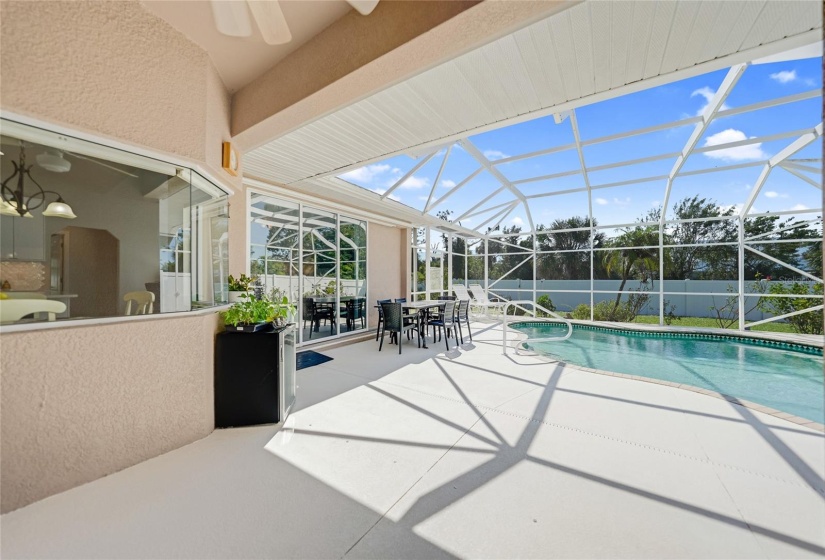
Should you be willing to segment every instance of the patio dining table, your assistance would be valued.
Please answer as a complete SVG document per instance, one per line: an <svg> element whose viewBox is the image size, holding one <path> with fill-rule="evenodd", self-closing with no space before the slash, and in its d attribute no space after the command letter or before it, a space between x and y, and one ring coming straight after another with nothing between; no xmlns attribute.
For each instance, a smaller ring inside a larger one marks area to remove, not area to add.
<svg viewBox="0 0 825 560"><path fill-rule="evenodd" d="M418 331L423 343L422 347L427 349L426 340L426 325L430 315L430 310L436 308L443 308L448 301L440 300L420 300L409 302L401 302L402 309L406 311L414 310L418 312ZM379 309L380 305L375 305L374 308Z"/></svg>
<svg viewBox="0 0 825 560"><path fill-rule="evenodd" d="M422 339L423 343L423 348L428 348L426 344L426 326L432 309L438 308L443 309L447 301L441 300L417 300L419 301L414 301L402 303L402 307L405 311L410 310L414 310L418 311L419 319L419 323L418 327L419 335Z"/></svg>

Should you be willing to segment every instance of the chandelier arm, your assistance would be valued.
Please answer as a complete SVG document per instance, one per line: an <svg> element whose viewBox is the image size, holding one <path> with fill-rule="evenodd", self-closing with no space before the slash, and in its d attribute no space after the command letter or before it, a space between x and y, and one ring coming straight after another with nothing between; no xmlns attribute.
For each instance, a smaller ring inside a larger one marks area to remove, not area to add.
<svg viewBox="0 0 825 560"><path fill-rule="evenodd" d="M33 194L26 199L25 205L28 211L34 210L42 206L45 202L46 196L46 192L37 182L30 174L30 170L32 166L28 167L30 168L24 170L26 176L36 185L39 190L39 192ZM39 196L40 198L39 202L36 205L32 206L31 201ZM23 193L22 186L22 178L21 176L20 184L21 188L20 189L21 194Z"/></svg>
<svg viewBox="0 0 825 560"><path fill-rule="evenodd" d="M14 166L14 170L12 174L2 182L2 185L0 185L2 194L2 198L10 203L12 200L16 201L16 194L11 188L7 186L8 182L15 178L19 172L19 167L16 161L11 162Z"/></svg>

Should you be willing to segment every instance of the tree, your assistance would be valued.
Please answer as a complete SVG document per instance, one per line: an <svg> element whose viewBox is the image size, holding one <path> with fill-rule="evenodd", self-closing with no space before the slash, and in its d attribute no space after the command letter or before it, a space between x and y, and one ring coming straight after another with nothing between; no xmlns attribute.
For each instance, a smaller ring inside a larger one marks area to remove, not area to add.
<svg viewBox="0 0 825 560"><path fill-rule="evenodd" d="M625 286L629 279L636 278L643 284L647 284L653 277L653 273L658 271L659 267L658 256L658 246L659 242L658 227L652 226L637 226L632 228L625 229L623 233L611 241L609 245L616 249L607 251L603 258L603 266L608 275L618 277L621 281L611 314L615 315L618 311Z"/></svg>
<svg viewBox="0 0 825 560"><path fill-rule="evenodd" d="M590 222L587 217L576 216L566 219L557 219L548 227L538 225L536 239L537 251L553 251L553 253L542 255L538 262L537 273L539 278L548 279L567 279L572 280L590 278L591 254L591 237ZM603 246L605 239L604 233L599 232L592 237L596 246ZM602 272L601 261L595 260L594 264L596 277ZM558 231L577 229L580 231ZM598 225L594 219L593 226ZM556 251L571 251L569 252L554 252Z"/></svg>
<svg viewBox="0 0 825 560"><path fill-rule="evenodd" d="M807 221L791 218L780 221L780 216L768 215L746 219L744 227L745 241L747 245L789 265L820 277L822 273L822 256L821 233ZM797 275L785 266L745 250L744 268L746 281L761 277L776 279ZM793 239L811 239L815 242L787 242Z"/></svg>
<svg viewBox="0 0 825 560"><path fill-rule="evenodd" d="M668 265L665 269L665 279L688 279L724 279L735 277L737 273L736 262L737 251L735 246L702 246L702 244L730 242L737 242L737 223L735 219L699 221L684 222L675 224L667 229L667 241L673 245L694 245L668 248ZM678 219L687 220L729 216L733 216L733 208L723 210L715 201L695 196L682 199L673 205L674 216Z"/></svg>

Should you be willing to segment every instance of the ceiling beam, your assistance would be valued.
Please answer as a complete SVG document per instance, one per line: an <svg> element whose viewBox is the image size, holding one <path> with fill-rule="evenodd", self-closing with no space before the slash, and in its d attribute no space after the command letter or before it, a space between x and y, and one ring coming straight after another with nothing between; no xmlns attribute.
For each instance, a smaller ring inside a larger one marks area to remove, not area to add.
<svg viewBox="0 0 825 560"><path fill-rule="evenodd" d="M446 153L443 159L440 167L431 189L427 200L422 211L422 214L426 214L427 210L430 206L434 193L439 182L448 160L451 154L452 146L451 144L447 149Z"/></svg>
<svg viewBox="0 0 825 560"><path fill-rule="evenodd" d="M380 195L382 200L386 199L390 194L398 188L411 177L413 176L413 174L427 163L437 154L434 151L425 157L417 164L386 191Z"/></svg>
<svg viewBox="0 0 825 560"><path fill-rule="evenodd" d="M672 183L715 117L717 113L722 107L725 100L730 94L734 87L741 77L749 64L743 63L731 67L713 97L708 103L699 121L687 141L680 155L677 159L667 179L665 194L660 219L660 224L664 224L672 188Z"/></svg>
<svg viewBox="0 0 825 560"><path fill-rule="evenodd" d="M458 142L466 152L478 162L506 188L517 198L523 203L530 227L531 233L534 229L534 226L531 213L526 198L522 192L516 187L497 169L487 157L483 155L473 143L467 138L463 138Z"/></svg>

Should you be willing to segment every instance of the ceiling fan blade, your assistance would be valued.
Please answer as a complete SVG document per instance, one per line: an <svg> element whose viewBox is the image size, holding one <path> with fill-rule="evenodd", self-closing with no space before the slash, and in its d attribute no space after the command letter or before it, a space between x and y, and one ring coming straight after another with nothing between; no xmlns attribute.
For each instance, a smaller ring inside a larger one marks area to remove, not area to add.
<svg viewBox="0 0 825 560"><path fill-rule="evenodd" d="M270 45L284 44L290 42L292 38L288 25L285 19L278 0L248 0L249 8L256 22L265 42Z"/></svg>
<svg viewBox="0 0 825 560"><path fill-rule="evenodd" d="M235 37L248 37L252 35L252 26L246 2L243 0L212 0L211 5L213 17L217 30L224 35Z"/></svg>
<svg viewBox="0 0 825 560"><path fill-rule="evenodd" d="M380 0L346 0L350 5L362 15L366 16L370 14L375 8Z"/></svg>
<svg viewBox="0 0 825 560"><path fill-rule="evenodd" d="M139 176L132 173L124 170L102 162L96 159L81 155L70 152L64 152L64 154L69 155L76 158L89 161L96 164L110 169L131 177L136 178Z"/></svg>

